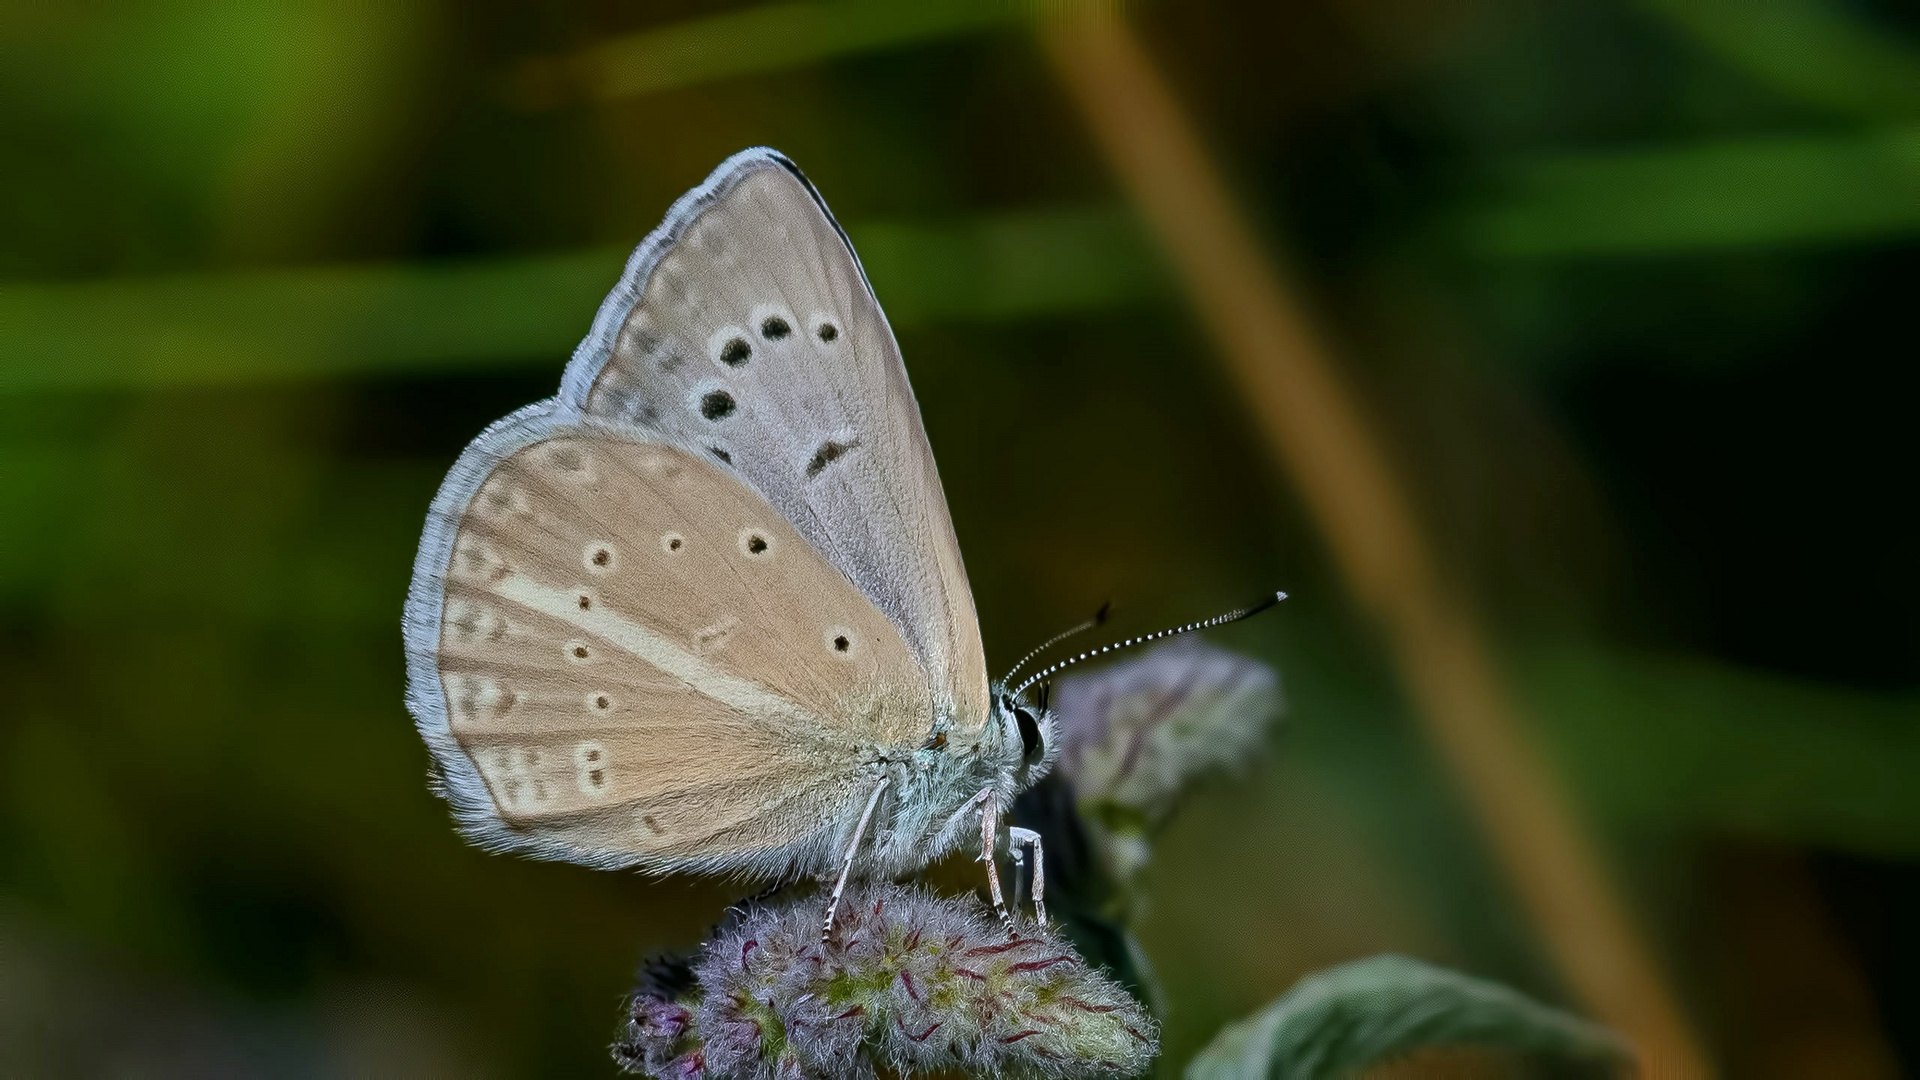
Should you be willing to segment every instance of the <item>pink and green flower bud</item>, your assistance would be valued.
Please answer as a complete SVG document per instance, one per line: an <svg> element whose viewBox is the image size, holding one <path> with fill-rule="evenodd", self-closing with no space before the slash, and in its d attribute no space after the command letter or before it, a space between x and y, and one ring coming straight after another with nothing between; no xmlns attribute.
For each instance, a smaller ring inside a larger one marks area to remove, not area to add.
<svg viewBox="0 0 1920 1080"><path fill-rule="evenodd" d="M708 943L692 966L698 986L681 1002L644 992L635 998L627 1034L615 1055L628 1070L681 1080L777 1080L807 1078L864 1080L880 1070L901 1074L941 1071L1068 1080L1130 1077L1146 1070L1157 1050L1156 1028L1144 1009L1105 973L1088 965L1057 932L1024 923L1015 937L973 898L949 899L891 884L857 888L844 900L832 935L823 945L818 927L823 897L752 909Z"/></svg>

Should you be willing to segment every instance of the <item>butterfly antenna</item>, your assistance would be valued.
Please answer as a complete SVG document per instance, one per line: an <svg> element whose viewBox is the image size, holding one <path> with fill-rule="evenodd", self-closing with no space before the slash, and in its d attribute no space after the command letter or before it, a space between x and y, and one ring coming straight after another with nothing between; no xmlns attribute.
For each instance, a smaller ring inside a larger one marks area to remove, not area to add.
<svg viewBox="0 0 1920 1080"><path fill-rule="evenodd" d="M1051 637L1024 656L1014 665L1000 681L1001 686L1010 683L1021 669L1049 648L1071 637L1104 624L1110 614L1112 604L1110 600L1102 605L1095 615Z"/></svg>
<svg viewBox="0 0 1920 1080"><path fill-rule="evenodd" d="M1278 592L1253 605L1229 611L1207 619L1112 643L1049 666L1029 677L1010 693L1016 700L1033 684L1076 664L1109 653L1199 630L1225 625L1249 618L1271 608L1287 597L1286 592Z"/></svg>

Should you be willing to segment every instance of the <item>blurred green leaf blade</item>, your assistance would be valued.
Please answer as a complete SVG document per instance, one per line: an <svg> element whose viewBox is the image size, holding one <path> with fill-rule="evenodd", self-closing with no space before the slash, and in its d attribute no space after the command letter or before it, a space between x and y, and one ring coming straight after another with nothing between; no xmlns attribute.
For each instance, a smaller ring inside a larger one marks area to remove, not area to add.
<svg viewBox="0 0 1920 1080"><path fill-rule="evenodd" d="M1403 956L1383 955L1355 961L1310 975L1257 1014L1225 1028L1187 1067L1187 1080L1316 1080L1344 1076L1420 1049L1468 1046L1507 1049L1604 1067L1620 1065L1628 1059L1624 1043L1606 1029L1540 1003L1512 989Z"/></svg>
<svg viewBox="0 0 1920 1080"><path fill-rule="evenodd" d="M1882 858L1911 858L1920 845L1920 738L1920 702L1912 693L1864 692L1701 659L1641 653L1571 642L1536 642L1516 652L1518 680L1533 704L1561 769L1590 807L1617 826L1640 829L1677 826L1701 832L1818 846Z"/></svg>
<svg viewBox="0 0 1920 1080"><path fill-rule="evenodd" d="M593 99L613 100L736 77L805 67L843 56L890 49L928 40L987 30L1018 20L1021 8L1008 0L923 0L905 5L887 0L843 0L835 3L776 3L689 20L618 37L567 57L535 62L520 71L518 90L523 99L543 105L571 91Z"/></svg>
<svg viewBox="0 0 1920 1080"><path fill-rule="evenodd" d="M1532 259L1659 255L1869 241L1920 235L1920 130L1893 128L1856 134L1727 139L1656 148L1585 150L1519 158L1493 170L1484 202L1463 213L1459 235L1467 250L1487 258Z"/></svg>
<svg viewBox="0 0 1920 1080"><path fill-rule="evenodd" d="M1920 116L1920 52L1838 4L1811 0L1751 0L1737 5L1705 0L1640 0L1640 6L1760 83L1794 99L1854 117L1912 119Z"/></svg>
<svg viewBox="0 0 1920 1080"><path fill-rule="evenodd" d="M590 325L595 307L620 276L626 250L606 248L554 255L463 263L323 267L241 273L0 285L0 391L148 388L550 363L556 372ZM877 222L851 230L894 326L1024 319L1131 304L1163 293L1156 257L1130 217L1111 206L1046 207L943 222Z"/></svg>

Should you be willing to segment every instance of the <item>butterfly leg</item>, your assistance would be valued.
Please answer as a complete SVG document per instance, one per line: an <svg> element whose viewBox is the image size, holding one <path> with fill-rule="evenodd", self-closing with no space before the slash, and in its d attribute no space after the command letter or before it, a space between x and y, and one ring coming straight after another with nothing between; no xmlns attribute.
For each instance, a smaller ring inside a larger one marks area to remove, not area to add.
<svg viewBox="0 0 1920 1080"><path fill-rule="evenodd" d="M1032 901L1036 918L1042 923L1047 922L1044 901L1044 863L1042 839L1036 831L1019 827L1011 827L1009 831L1010 845L1017 861L1021 861L1021 847L1029 849L1032 855L1031 886Z"/></svg>
<svg viewBox="0 0 1920 1080"><path fill-rule="evenodd" d="M853 866L856 854L882 794L890 784L892 777L882 777L869 799L857 824L845 854L842 867L831 896L822 931L822 943L826 941L830 935L838 905Z"/></svg>
<svg viewBox="0 0 1920 1080"><path fill-rule="evenodd" d="M946 819L940 834L944 835L945 830L952 827L977 807L994 794L993 788L987 787L978 792Z"/></svg>
<svg viewBox="0 0 1920 1080"><path fill-rule="evenodd" d="M985 795L982 816L982 860L986 866L990 895L994 908L1010 933L1015 933L1013 919L1004 898L997 862L996 850L998 837L999 811L997 800L989 790Z"/></svg>

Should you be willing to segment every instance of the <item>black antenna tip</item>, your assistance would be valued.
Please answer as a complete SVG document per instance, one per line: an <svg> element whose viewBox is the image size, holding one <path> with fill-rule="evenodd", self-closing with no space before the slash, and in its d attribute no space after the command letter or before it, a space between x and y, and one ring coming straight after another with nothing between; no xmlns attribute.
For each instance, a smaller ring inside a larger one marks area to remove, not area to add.
<svg viewBox="0 0 1920 1080"><path fill-rule="evenodd" d="M1094 622L1096 626L1104 624L1110 615L1112 607L1112 600L1110 599L1103 603L1094 616Z"/></svg>

